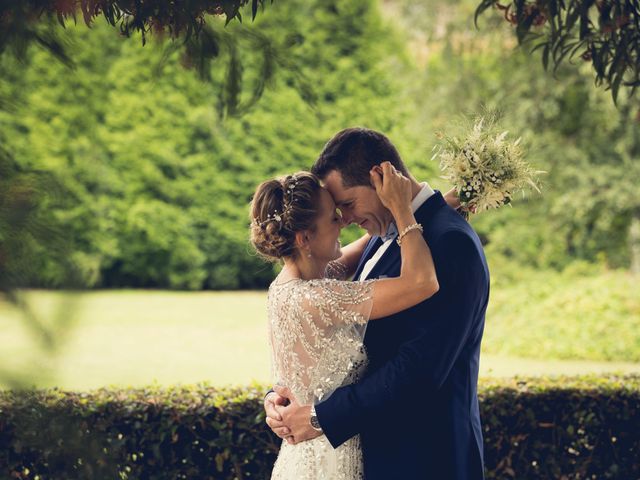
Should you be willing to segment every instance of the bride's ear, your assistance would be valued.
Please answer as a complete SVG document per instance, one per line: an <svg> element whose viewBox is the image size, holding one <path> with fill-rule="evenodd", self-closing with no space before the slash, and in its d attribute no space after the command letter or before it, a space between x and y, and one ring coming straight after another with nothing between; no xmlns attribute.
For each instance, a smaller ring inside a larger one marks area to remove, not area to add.
<svg viewBox="0 0 640 480"><path fill-rule="evenodd" d="M297 248L297 249L302 250L306 249L309 243L310 238L309 231L305 230L303 231L296 232L295 237L295 244Z"/></svg>

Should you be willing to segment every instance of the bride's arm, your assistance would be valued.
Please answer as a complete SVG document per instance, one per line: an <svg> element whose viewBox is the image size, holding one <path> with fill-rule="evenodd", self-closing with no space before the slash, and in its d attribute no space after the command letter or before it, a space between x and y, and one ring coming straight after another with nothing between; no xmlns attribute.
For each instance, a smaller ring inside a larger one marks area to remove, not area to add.
<svg viewBox="0 0 640 480"><path fill-rule="evenodd" d="M384 161L381 165L383 173L382 177L378 172L372 172L374 185L381 201L392 213L398 229L402 236L397 239L401 242L401 264L400 277L383 279L373 281L373 303L370 315L371 320L386 317L416 305L435 294L439 289L435 268L430 249L426 243L411 208L411 190L409 180L394 170L390 163Z"/></svg>
<svg viewBox="0 0 640 480"><path fill-rule="evenodd" d="M353 276L357 268L360 259L363 254L367 244L371 238L371 235L367 233L358 239L341 248L342 256L336 261L341 263L346 268L346 278ZM444 194L444 198L447 204L454 209L458 209L461 204L455 188L453 188Z"/></svg>
<svg viewBox="0 0 640 480"><path fill-rule="evenodd" d="M401 249L401 270L400 277L374 280L373 301L370 316L370 320L386 317L416 305L438 292L439 287L431 252L420 231L409 231L402 240ZM394 214L399 230L403 232L406 227L416 224L415 217L409 209L404 212L398 212Z"/></svg>

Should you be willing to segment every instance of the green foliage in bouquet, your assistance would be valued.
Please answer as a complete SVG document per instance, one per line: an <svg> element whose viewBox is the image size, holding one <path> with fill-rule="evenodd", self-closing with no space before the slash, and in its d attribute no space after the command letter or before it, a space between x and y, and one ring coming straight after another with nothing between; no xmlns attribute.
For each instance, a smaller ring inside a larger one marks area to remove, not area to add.
<svg viewBox="0 0 640 480"><path fill-rule="evenodd" d="M89 393L50 391L0 392L0 477L5 478L67 480L95 478L156 480L194 478L206 480L268 478L280 444L264 423L262 399L267 386L254 385L250 387L217 390L206 386L125 390L101 390ZM637 452L640 447L640 376L611 376L549 379L514 379L481 383L480 396L484 433L486 477L490 479L608 478L615 479L639 478L640 468Z"/></svg>

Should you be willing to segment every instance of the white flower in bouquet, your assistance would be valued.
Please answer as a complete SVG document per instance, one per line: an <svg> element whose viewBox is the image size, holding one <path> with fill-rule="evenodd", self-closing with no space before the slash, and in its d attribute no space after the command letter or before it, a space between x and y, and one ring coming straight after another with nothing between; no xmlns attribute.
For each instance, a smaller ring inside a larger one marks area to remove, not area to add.
<svg viewBox="0 0 640 480"><path fill-rule="evenodd" d="M510 203L515 193L529 187L539 192L538 175L545 172L533 170L524 159L524 153L519 138L513 142L507 139L508 131L500 132L492 118L488 122L484 117L480 117L469 130L460 137L437 134L442 143L433 148L437 151L433 158L439 158L443 178L451 182L457 191L462 206L468 210L478 212L495 208Z"/></svg>

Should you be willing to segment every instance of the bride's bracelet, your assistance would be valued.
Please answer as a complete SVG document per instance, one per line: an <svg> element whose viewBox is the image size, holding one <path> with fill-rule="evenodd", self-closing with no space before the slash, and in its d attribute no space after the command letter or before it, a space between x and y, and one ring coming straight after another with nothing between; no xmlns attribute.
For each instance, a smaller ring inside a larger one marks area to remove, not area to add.
<svg viewBox="0 0 640 480"><path fill-rule="evenodd" d="M396 241L399 246L401 246L402 242L403 239L406 234L413 230L419 230L422 234L423 230L423 229L422 225L418 223L415 223L408 226L401 232L400 233Z"/></svg>

